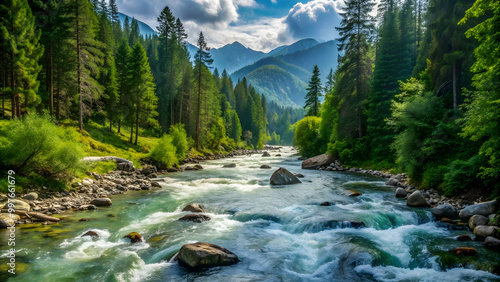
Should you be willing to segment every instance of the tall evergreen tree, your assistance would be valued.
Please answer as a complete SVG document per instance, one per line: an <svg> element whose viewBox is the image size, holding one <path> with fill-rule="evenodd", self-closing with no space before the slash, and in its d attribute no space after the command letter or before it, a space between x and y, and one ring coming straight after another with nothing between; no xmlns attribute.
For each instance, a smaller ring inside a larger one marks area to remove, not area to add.
<svg viewBox="0 0 500 282"><path fill-rule="evenodd" d="M117 85L118 89L119 105L117 113L118 123L118 133L121 134L121 123L123 119L130 120L129 116L131 112L130 100L124 99L129 96L130 90L128 80L128 64L131 51L130 48L124 39L118 48L115 61L117 73Z"/></svg>
<svg viewBox="0 0 500 282"><path fill-rule="evenodd" d="M304 109L307 109L306 116L319 116L320 112L320 102L319 100L322 95L322 90L319 67L315 65L313 70L313 74L310 81L307 89L308 93L307 93L305 98L306 100Z"/></svg>
<svg viewBox="0 0 500 282"><path fill-rule="evenodd" d="M197 115L196 124L196 136L195 134L196 149L199 150L200 140L201 113L202 95L202 88L201 88L203 77L203 69L212 64L213 62L209 53L209 49L205 40L202 32L200 32L198 43L198 50L196 54L195 73L196 78L198 86L197 108L196 117Z"/></svg>

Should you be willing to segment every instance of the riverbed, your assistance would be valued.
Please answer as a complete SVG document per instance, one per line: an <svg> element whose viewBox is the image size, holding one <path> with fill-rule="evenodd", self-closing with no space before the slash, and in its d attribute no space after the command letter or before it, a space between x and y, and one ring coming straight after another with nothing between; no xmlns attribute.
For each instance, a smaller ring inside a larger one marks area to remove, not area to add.
<svg viewBox="0 0 500 282"><path fill-rule="evenodd" d="M499 254L483 248L480 242L457 242L455 236L469 232L464 230L451 230L434 221L429 209L407 208L405 200L394 198L394 187L384 186L384 179L357 173L333 172L302 170L295 151L286 147L279 152L273 151L270 158L259 155L243 156L204 162L203 170L166 174L160 190L132 191L112 197L113 206L95 211L61 213L62 221L53 225L27 224L16 227L16 276L6 272L8 230L0 230L1 257L0 280L23 281L403 281L498 281L500 277L488 272L499 266ZM205 242L220 245L238 255L241 261L235 265L193 272L169 260L185 243ZM303 173L302 184L274 187L269 185L269 177L278 167L284 167L294 173ZM181 211L188 203L201 203L212 221L200 223L177 221L186 213ZM478 256L459 261L448 255L448 250L464 246L477 248ZM146 242L133 244L122 237L131 232L139 232ZM95 231L101 238L80 237L89 230ZM349 197L350 189L363 193L358 197ZM234 162L237 168L222 168L222 166ZM262 164L270 165L273 169L259 169ZM324 202L329 202L331 206L319 206ZM365 227L351 222L364 223ZM86 217L90 221L78 221Z"/></svg>

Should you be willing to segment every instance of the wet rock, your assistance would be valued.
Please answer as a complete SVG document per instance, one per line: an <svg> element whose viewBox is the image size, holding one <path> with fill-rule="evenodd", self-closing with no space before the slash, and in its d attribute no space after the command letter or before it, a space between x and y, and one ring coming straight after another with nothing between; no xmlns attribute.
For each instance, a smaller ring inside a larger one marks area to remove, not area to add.
<svg viewBox="0 0 500 282"><path fill-rule="evenodd" d="M117 163L117 170L122 171L129 172L134 171L134 167L132 163L130 162L120 162L122 163Z"/></svg>
<svg viewBox="0 0 500 282"><path fill-rule="evenodd" d="M151 184L152 187L162 188L161 184L155 181L152 181Z"/></svg>
<svg viewBox="0 0 500 282"><path fill-rule="evenodd" d="M458 218L458 214L455 208L449 204L445 203L446 204L443 204L431 209L432 214L438 219L445 218L454 219Z"/></svg>
<svg viewBox="0 0 500 282"><path fill-rule="evenodd" d="M388 179L385 183L385 185L392 186L398 186L396 185L400 182L398 180L394 178L392 178Z"/></svg>
<svg viewBox="0 0 500 282"><path fill-rule="evenodd" d="M406 189L405 191L403 188L397 188L396 190L395 197L398 198L405 198L407 195Z"/></svg>
<svg viewBox="0 0 500 282"><path fill-rule="evenodd" d="M487 237L486 236L485 242L484 240L483 245L487 248L495 251L500 252L500 240L491 236Z"/></svg>
<svg viewBox="0 0 500 282"><path fill-rule="evenodd" d="M295 176L299 178L304 178L304 175L300 173L295 174Z"/></svg>
<svg viewBox="0 0 500 282"><path fill-rule="evenodd" d="M187 244L182 246L179 252L178 259L179 264L193 268L200 268L221 266L225 266L234 264L239 262L238 256L226 249L220 246L212 244L200 242L193 244Z"/></svg>
<svg viewBox="0 0 500 282"><path fill-rule="evenodd" d="M263 153L262 157L271 157L271 156L267 151Z"/></svg>
<svg viewBox="0 0 500 282"><path fill-rule="evenodd" d="M10 226L14 226L19 219L20 221L20 216L15 214L11 214L13 215L6 213L0 213L0 228L6 228Z"/></svg>
<svg viewBox="0 0 500 282"><path fill-rule="evenodd" d="M352 190L349 190L349 194L346 196L353 197L357 197L362 195L360 192Z"/></svg>
<svg viewBox="0 0 500 282"><path fill-rule="evenodd" d="M271 166L267 165L262 165L261 164L260 169L271 169Z"/></svg>
<svg viewBox="0 0 500 282"><path fill-rule="evenodd" d="M332 205L328 202L324 202L319 205L321 206L328 206Z"/></svg>
<svg viewBox="0 0 500 282"><path fill-rule="evenodd" d="M141 190L151 190L151 186L147 185L141 185L140 189L141 187Z"/></svg>
<svg viewBox="0 0 500 282"><path fill-rule="evenodd" d="M326 166L331 163L335 161L334 157L328 154L323 154L307 159L305 159L302 163L302 169L314 169L318 168L322 166Z"/></svg>
<svg viewBox="0 0 500 282"><path fill-rule="evenodd" d="M472 256L477 255L477 251L473 248L467 247L460 247L449 251L452 253L456 255L463 256Z"/></svg>
<svg viewBox="0 0 500 282"><path fill-rule="evenodd" d="M8 209L12 207L13 207L15 211L22 211L29 212L30 210L30 205L24 201L15 199L9 199L9 203L8 201L4 206L3 209Z"/></svg>
<svg viewBox="0 0 500 282"><path fill-rule="evenodd" d="M202 213L205 212L205 211L202 205L198 203L193 203L188 205L181 211L186 211L198 213Z"/></svg>
<svg viewBox="0 0 500 282"><path fill-rule="evenodd" d="M471 205L461 210L459 214L460 218L466 222L468 221L470 217L477 214L480 215L487 216L490 214L495 213L497 204L497 200L492 200L494 201L485 202L473 205Z"/></svg>
<svg viewBox="0 0 500 282"><path fill-rule="evenodd" d="M483 225L487 225L488 221L488 218L484 216L480 215L474 215L469 219L468 224L469 228L472 230L474 230L476 226Z"/></svg>
<svg viewBox="0 0 500 282"><path fill-rule="evenodd" d="M493 226L495 226L500 227L500 214L495 214L497 215L493 214L495 215L490 215L489 217L489 221L488 225Z"/></svg>
<svg viewBox="0 0 500 282"><path fill-rule="evenodd" d="M197 170L203 170L204 169L203 166L202 166L198 164L197 164L193 167Z"/></svg>
<svg viewBox="0 0 500 282"><path fill-rule="evenodd" d="M308 159L308 158L304 156L297 158L297 160L303 160L301 161L306 160Z"/></svg>
<svg viewBox="0 0 500 282"><path fill-rule="evenodd" d="M99 238L100 236L94 231L89 231L87 232L80 237L84 237L87 236Z"/></svg>
<svg viewBox="0 0 500 282"><path fill-rule="evenodd" d="M165 170L169 173L178 172L179 170L178 169L173 167L170 167Z"/></svg>
<svg viewBox="0 0 500 282"><path fill-rule="evenodd" d="M38 194L36 192L32 192L22 197L22 198L29 201L33 201L38 199Z"/></svg>
<svg viewBox="0 0 500 282"><path fill-rule="evenodd" d="M148 166L144 167L141 171L140 170L141 174L145 175L149 175L155 173L157 173L157 168L154 166Z"/></svg>
<svg viewBox="0 0 500 282"><path fill-rule="evenodd" d="M411 207L428 207L429 205L427 201L421 193L421 192L417 190L410 195L407 200L407 205Z"/></svg>
<svg viewBox="0 0 500 282"><path fill-rule="evenodd" d="M230 163L232 164L223 165L223 168L235 168L236 166L236 164L234 163Z"/></svg>
<svg viewBox="0 0 500 282"><path fill-rule="evenodd" d="M107 206L111 206L112 204L112 203L111 199L107 198L97 198L93 200L92 200L90 204L98 207Z"/></svg>
<svg viewBox="0 0 500 282"><path fill-rule="evenodd" d="M91 219L86 218L82 218L78 221L81 222L91 221L89 220Z"/></svg>
<svg viewBox="0 0 500 282"><path fill-rule="evenodd" d="M457 242L458 241L470 241L472 240L470 236L467 234L463 234L456 237Z"/></svg>
<svg viewBox="0 0 500 282"><path fill-rule="evenodd" d="M275 171L271 177L270 182L271 185L284 185L297 184L302 182L296 177L296 176L286 169L284 168L279 168L279 169Z"/></svg>
<svg viewBox="0 0 500 282"><path fill-rule="evenodd" d="M142 237L139 233L135 232L132 232L122 238L127 238L131 240L131 243L138 243L143 242L143 238Z"/></svg>
<svg viewBox="0 0 500 282"><path fill-rule="evenodd" d="M491 236L496 238L500 238L500 228L493 226L479 225L481 226L476 226L473 232L476 236L476 240L481 241L485 239L487 237Z"/></svg>
<svg viewBox="0 0 500 282"><path fill-rule="evenodd" d="M283 155L279 154L274 155L277 157L281 157Z"/></svg>
<svg viewBox="0 0 500 282"><path fill-rule="evenodd" d="M212 220L211 219L211 217L201 214L188 214L178 219L178 220L183 221L190 221L199 223Z"/></svg>

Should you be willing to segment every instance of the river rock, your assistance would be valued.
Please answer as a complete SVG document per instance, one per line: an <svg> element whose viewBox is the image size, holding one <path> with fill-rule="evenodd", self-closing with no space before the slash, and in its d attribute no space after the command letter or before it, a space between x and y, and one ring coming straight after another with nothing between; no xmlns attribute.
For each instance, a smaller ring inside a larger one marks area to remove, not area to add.
<svg viewBox="0 0 500 282"><path fill-rule="evenodd" d="M457 242L458 241L470 241L472 240L470 236L467 234L463 234L456 237Z"/></svg>
<svg viewBox="0 0 500 282"><path fill-rule="evenodd" d="M122 163L117 163L117 170L122 171L131 172L129 171L134 171L134 167L132 163L130 162L120 162Z"/></svg>
<svg viewBox="0 0 500 282"><path fill-rule="evenodd" d="M428 207L429 205L428 203L422 194L419 190L417 190L410 195L407 200L407 205L411 207Z"/></svg>
<svg viewBox="0 0 500 282"><path fill-rule="evenodd" d="M476 236L476 240L483 240L487 237L491 236L496 238L500 238L500 228L493 226L479 225L481 226L476 226L473 232Z"/></svg>
<svg viewBox="0 0 500 282"><path fill-rule="evenodd" d="M135 232L132 232L122 238L127 238L131 240L131 243L138 243L143 241L142 237L139 233Z"/></svg>
<svg viewBox="0 0 500 282"><path fill-rule="evenodd" d="M107 198L97 198L93 200L92 200L90 204L98 207L105 206L111 206L112 204L112 203L111 199Z"/></svg>
<svg viewBox="0 0 500 282"><path fill-rule="evenodd" d="M456 255L467 256L472 256L477 255L477 251L473 248L467 247L460 247L449 251L452 253Z"/></svg>
<svg viewBox="0 0 500 282"><path fill-rule="evenodd" d="M236 166L236 164L234 163L230 163L232 164L223 165L223 168L235 168Z"/></svg>
<svg viewBox="0 0 500 282"><path fill-rule="evenodd" d="M171 173L178 172L179 170L178 169L173 167L170 167L165 170L169 173Z"/></svg>
<svg viewBox="0 0 500 282"><path fill-rule="evenodd" d="M154 166L148 166L144 167L141 171L140 170L141 174L145 175L149 175L153 173L156 173L157 171L156 167Z"/></svg>
<svg viewBox="0 0 500 282"><path fill-rule="evenodd" d="M181 211L188 211L197 213L201 213L205 212L205 211L202 205L198 203L193 203L188 205Z"/></svg>
<svg viewBox="0 0 500 282"><path fill-rule="evenodd" d="M487 216L490 214L495 213L497 204L497 200L492 200L494 201L485 202L473 205L471 205L461 210L459 214L460 218L466 222L468 221L470 217L477 214L485 216Z"/></svg>
<svg viewBox="0 0 500 282"><path fill-rule="evenodd" d="M397 186L398 182L399 182L398 180L394 178L392 178L388 179L385 183L385 185L392 186Z"/></svg>
<svg viewBox="0 0 500 282"><path fill-rule="evenodd" d="M497 215L493 214L495 215L491 215L487 218L489 218L489 222L488 225L500 227L500 214L495 214Z"/></svg>
<svg viewBox="0 0 500 282"><path fill-rule="evenodd" d="M271 156L267 151L263 153L262 157L271 157Z"/></svg>
<svg viewBox="0 0 500 282"><path fill-rule="evenodd" d="M151 184L152 187L162 188L161 184L155 181L152 181Z"/></svg>
<svg viewBox="0 0 500 282"><path fill-rule="evenodd" d="M15 199L9 199L9 202L8 202L4 205L3 209L9 209L9 203L14 205L14 207L13 207L15 211L22 211L29 212L30 210L30 205L24 201Z"/></svg>
<svg viewBox="0 0 500 282"><path fill-rule="evenodd" d="M11 214L13 215L6 213L0 213L0 228L6 228L10 226L14 226L16 222L16 221L20 220L20 216L16 214Z"/></svg>
<svg viewBox="0 0 500 282"><path fill-rule="evenodd" d="M407 195L406 189L405 191L403 188L397 188L395 193L395 197L398 198L405 198Z"/></svg>
<svg viewBox="0 0 500 282"><path fill-rule="evenodd" d="M328 154L323 154L304 160L302 163L302 169L315 169L329 164L335 161L334 157Z"/></svg>
<svg viewBox="0 0 500 282"><path fill-rule="evenodd" d="M279 169L275 171L271 177L270 182L271 185L284 185L297 184L302 182L296 177L296 176L286 169L284 168L279 168Z"/></svg>
<svg viewBox="0 0 500 282"><path fill-rule="evenodd" d="M200 242L193 244L187 244L182 246L179 252L178 259L179 264L187 266L193 268L200 268L221 266L225 266L234 264L240 261L237 255L226 249L220 246L212 244Z"/></svg>
<svg viewBox="0 0 500 282"><path fill-rule="evenodd" d="M300 173L295 174L295 176L299 178L304 178L304 175Z"/></svg>
<svg viewBox="0 0 500 282"><path fill-rule="evenodd" d="M500 252L500 240L491 236L487 237L486 236L485 242L484 240L483 245L487 248L495 251Z"/></svg>
<svg viewBox="0 0 500 282"><path fill-rule="evenodd" d="M476 226L483 225L487 225L488 223L488 218L484 216L480 215L474 215L469 219L468 224L469 228L472 230L474 230Z"/></svg>
<svg viewBox="0 0 500 282"><path fill-rule="evenodd" d="M194 168L197 170L203 170L204 169L202 165L197 164L193 166L195 167Z"/></svg>
<svg viewBox="0 0 500 282"><path fill-rule="evenodd" d="M349 190L349 194L346 196L353 197L357 197L362 195L360 192L352 190Z"/></svg>
<svg viewBox="0 0 500 282"><path fill-rule="evenodd" d="M328 202L324 202L319 205L321 206L328 206L332 205Z"/></svg>
<svg viewBox="0 0 500 282"><path fill-rule="evenodd" d="M33 192L29 193L24 196L23 195L23 199L30 201L34 201L38 199L38 194L36 192Z"/></svg>
<svg viewBox="0 0 500 282"><path fill-rule="evenodd" d="M99 238L99 235L94 231L89 231L87 232L80 237L84 237L87 236Z"/></svg>
<svg viewBox="0 0 500 282"><path fill-rule="evenodd" d="M188 214L178 219L178 220L183 221L190 221L199 223L212 220L211 219L211 217L201 214Z"/></svg>
<svg viewBox="0 0 500 282"><path fill-rule="evenodd" d="M443 218L456 219L458 216L458 214L455 208L449 204L448 203L444 203L446 204L443 204L431 209L432 214L439 220L439 219Z"/></svg>
<svg viewBox="0 0 500 282"><path fill-rule="evenodd" d="M265 165L261 165L260 168L261 169L271 169L271 166L267 165L263 164Z"/></svg>

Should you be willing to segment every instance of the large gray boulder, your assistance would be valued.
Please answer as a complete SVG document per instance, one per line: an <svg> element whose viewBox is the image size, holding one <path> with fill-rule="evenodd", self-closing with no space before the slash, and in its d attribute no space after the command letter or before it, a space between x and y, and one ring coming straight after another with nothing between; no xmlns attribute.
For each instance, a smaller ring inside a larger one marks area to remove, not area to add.
<svg viewBox="0 0 500 282"><path fill-rule="evenodd" d="M476 235L476 240L483 240L487 237L492 236L490 237L500 238L500 228L499 228L495 226L488 226L483 225L479 226L476 226L473 232L474 232L474 235Z"/></svg>
<svg viewBox="0 0 500 282"><path fill-rule="evenodd" d="M205 211L202 205L198 203L192 203L188 205L181 211L188 211L197 213L201 213L205 212Z"/></svg>
<svg viewBox="0 0 500 282"><path fill-rule="evenodd" d="M477 204L468 206L460 211L459 215L462 220L467 221L474 215L478 214L479 215L487 216L491 214L496 212L497 204L497 200L493 200L493 201L484 202Z"/></svg>
<svg viewBox="0 0 500 282"><path fill-rule="evenodd" d="M7 209L12 208L16 211L22 211L29 212L30 210L30 205L27 203L21 200L13 199L9 199L9 203L8 201L4 206L3 209Z"/></svg>
<svg viewBox="0 0 500 282"><path fill-rule="evenodd" d="M212 244L200 242L193 244L187 244L182 246L179 252L178 258L179 264L193 268L201 268L210 267L225 266L234 264L240 261L237 255L226 249L220 246Z"/></svg>
<svg viewBox="0 0 500 282"><path fill-rule="evenodd" d="M334 157L328 154L323 154L304 160L302 163L302 169L315 169L322 166L328 165L333 162L335 161Z"/></svg>
<svg viewBox="0 0 500 282"><path fill-rule="evenodd" d="M484 240L483 245L487 248L495 251L500 252L500 240L496 238L489 236L490 237L486 237L485 242Z"/></svg>
<svg viewBox="0 0 500 282"><path fill-rule="evenodd" d="M199 223L212 220L210 219L212 218L208 216L203 214L188 214L178 219L180 221L189 221Z"/></svg>
<svg viewBox="0 0 500 282"><path fill-rule="evenodd" d="M431 209L431 213L438 219L444 218L455 219L458 217L458 214L455 208L449 204L447 203L443 204Z"/></svg>
<svg viewBox="0 0 500 282"><path fill-rule="evenodd" d="M488 223L488 218L484 216L480 215L474 215L469 219L468 224L469 228L472 230L474 230L476 226L485 225L489 224Z"/></svg>
<svg viewBox="0 0 500 282"><path fill-rule="evenodd" d="M20 219L20 216L15 214L11 214L13 215L6 213L0 213L0 228L6 228L10 226L14 226L16 222L16 221Z"/></svg>
<svg viewBox="0 0 500 282"><path fill-rule="evenodd" d="M397 186L398 182L399 182L398 180L394 178L392 178L388 179L385 183L385 185L392 186Z"/></svg>
<svg viewBox="0 0 500 282"><path fill-rule="evenodd" d="M38 199L38 194L36 192L32 192L30 193L29 193L22 197L24 199L29 201L33 201Z"/></svg>
<svg viewBox="0 0 500 282"><path fill-rule="evenodd" d="M112 204L112 203L111 199L107 198L97 198L93 200L92 200L90 204L98 207L107 206L111 206Z"/></svg>
<svg viewBox="0 0 500 282"><path fill-rule="evenodd" d="M297 184L302 182L293 174L291 172L284 168L279 168L279 169L275 171L271 177L270 182L271 185L284 185Z"/></svg>
<svg viewBox="0 0 500 282"><path fill-rule="evenodd" d="M427 207L430 205L419 190L417 190L410 195L407 200L407 205L411 207Z"/></svg>
<svg viewBox="0 0 500 282"><path fill-rule="evenodd" d="M407 193L405 189L401 188L397 188L395 193L395 197L400 198L405 198L407 195Z"/></svg>

